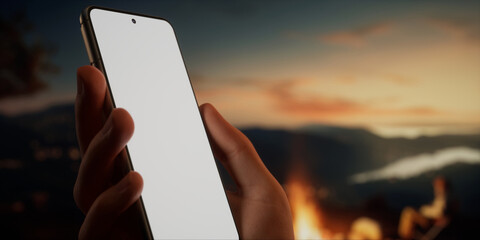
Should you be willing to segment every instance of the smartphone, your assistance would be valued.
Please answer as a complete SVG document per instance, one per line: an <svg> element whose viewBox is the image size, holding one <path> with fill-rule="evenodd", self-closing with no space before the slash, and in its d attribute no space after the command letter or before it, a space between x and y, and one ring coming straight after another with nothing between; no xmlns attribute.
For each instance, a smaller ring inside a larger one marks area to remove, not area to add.
<svg viewBox="0 0 480 240"><path fill-rule="evenodd" d="M121 107L130 112L135 124L135 131L126 148L130 167L143 175L144 187L140 202L147 231L150 239L239 239L234 221L201 117L196 100L174 31L170 23L162 18L91 6L83 11L80 18L81 28L89 58L91 64L101 70L106 78L112 107Z"/></svg>

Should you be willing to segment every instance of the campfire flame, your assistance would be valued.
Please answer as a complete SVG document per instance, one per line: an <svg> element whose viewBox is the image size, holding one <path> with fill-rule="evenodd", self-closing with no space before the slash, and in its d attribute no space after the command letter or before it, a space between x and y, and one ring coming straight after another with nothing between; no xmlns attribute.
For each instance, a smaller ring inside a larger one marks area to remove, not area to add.
<svg viewBox="0 0 480 240"><path fill-rule="evenodd" d="M294 230L296 239L322 239L321 227L322 227L321 217L320 210L315 199L315 189L309 186L301 181L295 180L291 180L287 185L287 189L289 201L292 209Z"/></svg>

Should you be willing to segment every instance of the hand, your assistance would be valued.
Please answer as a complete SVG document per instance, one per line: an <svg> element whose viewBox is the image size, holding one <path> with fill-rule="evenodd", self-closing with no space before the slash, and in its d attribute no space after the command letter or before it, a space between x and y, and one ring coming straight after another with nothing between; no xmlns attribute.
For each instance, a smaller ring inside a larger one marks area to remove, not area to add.
<svg viewBox="0 0 480 240"><path fill-rule="evenodd" d="M107 119L103 114L108 111L109 103L106 99L106 83L102 73L94 67L86 66L78 69L77 74L77 94L75 108L77 137L82 156L82 160L74 189L74 198L78 207L86 216L79 233L79 239L141 239L142 229L140 224L132 223L132 219L137 219L139 223L141 219L131 206L139 199L143 185L142 177L136 172L125 173L121 168L127 164L117 157L124 149L127 142L133 134L134 126L133 121L129 114L123 109L113 109Z"/></svg>
<svg viewBox="0 0 480 240"><path fill-rule="evenodd" d="M282 187L270 173L263 163L253 146L246 136L237 129L231 125L221 116L211 104L203 104L200 109L215 156L222 164L236 183L238 191L234 192L226 192L237 228L242 239L294 239L293 230L292 218L287 197Z"/></svg>
<svg viewBox="0 0 480 240"><path fill-rule="evenodd" d="M118 182L114 180L115 176L119 175L115 158L124 148L133 133L133 121L128 112L122 109L114 109L106 119L103 115L104 108L108 107L105 98L107 90L105 80L101 72L95 68L88 66L77 69L78 93L76 103L76 123L78 140L83 157L74 191L74 197L78 207L87 215L79 233L79 239L116 238L139 234L139 226L129 222L130 218L126 216L135 202L139 199L143 184L141 176L132 170ZM244 239L293 239L292 219L287 198L281 186L266 168L248 139L241 132L225 121L211 104L203 104L200 109L215 156L224 166L237 184L238 192L226 192L240 236Z"/></svg>

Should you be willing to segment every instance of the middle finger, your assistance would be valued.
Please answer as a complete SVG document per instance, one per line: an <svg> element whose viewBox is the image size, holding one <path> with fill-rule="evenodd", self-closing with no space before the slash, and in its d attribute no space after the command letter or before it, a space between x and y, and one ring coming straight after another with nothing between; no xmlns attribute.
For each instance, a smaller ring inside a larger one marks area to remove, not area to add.
<svg viewBox="0 0 480 240"><path fill-rule="evenodd" d="M82 211L87 212L91 205L98 195L106 189L110 183L110 178L114 169L112 165L116 156L120 153L133 134L134 126L133 121L128 112L123 109L114 109L103 127L92 140L82 160L74 190L74 197L77 204Z"/></svg>

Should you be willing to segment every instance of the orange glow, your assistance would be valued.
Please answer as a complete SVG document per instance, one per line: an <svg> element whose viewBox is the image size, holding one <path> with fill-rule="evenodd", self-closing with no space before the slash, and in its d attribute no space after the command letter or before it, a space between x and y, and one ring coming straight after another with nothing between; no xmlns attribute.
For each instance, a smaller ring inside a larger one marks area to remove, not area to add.
<svg viewBox="0 0 480 240"><path fill-rule="evenodd" d="M315 201L314 195L315 193L314 189L299 181L290 181L287 186L289 199L292 211L294 228L295 236L296 239L322 239L321 227L322 227L320 211Z"/></svg>
<svg viewBox="0 0 480 240"><path fill-rule="evenodd" d="M477 133L480 128L480 69L480 47L478 35L478 24L468 17L462 20L447 18L426 18L420 15L415 24L408 21L388 21L360 22L316 34L298 32L288 33L284 48L276 47L266 50L231 57L231 62L225 61L214 67L215 71L201 74L195 86L199 102L212 102L226 118L238 127L293 128L314 124L373 129L381 128L386 131L375 131L375 133L387 133L387 137L434 136L449 134ZM290 61L294 55L296 61Z"/></svg>

